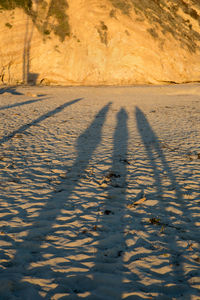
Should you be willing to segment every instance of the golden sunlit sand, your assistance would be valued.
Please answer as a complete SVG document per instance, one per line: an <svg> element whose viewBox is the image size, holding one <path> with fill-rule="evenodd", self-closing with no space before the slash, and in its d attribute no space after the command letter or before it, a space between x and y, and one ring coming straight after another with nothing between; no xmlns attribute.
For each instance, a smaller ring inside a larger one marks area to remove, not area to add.
<svg viewBox="0 0 200 300"><path fill-rule="evenodd" d="M103 300L112 299L200 299L200 255L199 251L200 183L200 84L195 84L164 86L110 87L0 87L0 117L1 121L0 172L0 299L99 299Z"/></svg>

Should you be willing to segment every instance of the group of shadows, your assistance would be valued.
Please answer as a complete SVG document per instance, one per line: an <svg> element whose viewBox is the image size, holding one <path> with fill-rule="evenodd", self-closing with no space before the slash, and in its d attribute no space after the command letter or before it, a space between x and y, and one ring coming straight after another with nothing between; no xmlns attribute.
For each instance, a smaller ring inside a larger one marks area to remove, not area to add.
<svg viewBox="0 0 200 300"><path fill-rule="evenodd" d="M102 250L105 246L105 232L99 231L97 251L93 254L86 251L90 245L69 247L69 251L74 253L65 261L57 264L68 272L56 270L46 264L34 267L30 269L30 265L44 259L43 254L51 254L52 258L58 259L68 257L67 246L56 248L52 241L45 250L42 245L47 235L59 236L58 229L53 227L56 221L61 231L65 228L69 231L74 229L66 226L62 220L56 220L62 212L79 183L79 179L71 182L66 191L65 197L59 198L48 218L46 213L51 210L52 200L55 195L44 201L37 217L30 219L31 225L27 235L22 242L13 242L14 256L0 273L0 280L10 279L13 283L11 295L18 297L23 293L27 299L53 299L54 295L68 293L68 296L64 296L58 299L109 299L109 291L116 291L115 299L121 299L124 293L138 292L135 296L128 296L122 299L143 299L139 292L146 294L157 293L161 295L171 295L184 298L184 294L189 288L191 295L198 295L198 289L189 284L190 275L185 276L183 266L184 258L181 252L175 253L176 245L176 238L172 243L162 239L169 253L174 253L171 257L172 271L166 274L160 274L140 264L140 272L149 279L149 283L144 284L138 274L129 271L127 266L139 257L133 255L128 262L123 263L123 252L126 248L126 238L124 234L126 222L112 224L118 231L117 239L113 241L112 247L119 248L118 255L114 255L111 259L101 256ZM155 209L155 214L166 210L168 204L163 196L164 189L162 185L161 174L163 170L173 186L176 186L175 199L184 218L185 211L182 191L172 170L160 146L158 138L152 129L145 115L140 108L136 107L135 114L138 129L146 156L146 160L153 170L152 175L157 193L160 197ZM78 138L76 143L77 155L71 169L81 177L87 168L94 153L102 139L102 129L112 103L107 103L96 115L89 126ZM128 115L125 109L121 107L116 116L116 125L113 135L112 170L115 166L117 156L122 157L120 169L121 179L126 184L127 178L128 166L127 162L129 136L128 131ZM51 117L71 105L79 102L83 98L79 98L64 104L45 114L28 124L22 126L13 132L1 139L1 143L7 142L17 133L21 133L31 126ZM40 277L40 280L50 280L57 286L46 291L43 297L40 285L35 281L25 283L23 279L28 277L35 278ZM84 208L79 200L79 211L83 211L77 216L70 213L69 223L74 223L77 219L84 220ZM159 156L162 167L161 172L157 165L155 156ZM34 241L34 235L37 230L42 238ZM135 211L132 223L136 222L140 217ZM34 249L27 247L27 242L35 242ZM87 269L86 265L89 261L93 262L93 267ZM126 191L124 197L124 213L126 210ZM75 261L77 255L83 255L83 259ZM148 259L149 249L142 255ZM162 279L162 284L156 282L157 278ZM165 261L158 267L165 267ZM106 286L105 290L101 289L101 285ZM107 222L101 218L100 223ZM77 239L73 236L72 243ZM134 251L135 244L130 251ZM128 280L124 282L124 275ZM104 200L109 201L109 197Z"/></svg>

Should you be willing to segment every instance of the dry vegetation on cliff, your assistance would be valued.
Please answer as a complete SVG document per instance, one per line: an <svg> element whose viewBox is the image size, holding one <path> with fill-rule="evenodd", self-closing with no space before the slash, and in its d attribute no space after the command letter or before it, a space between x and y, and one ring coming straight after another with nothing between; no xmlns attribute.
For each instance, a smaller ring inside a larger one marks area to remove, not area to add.
<svg viewBox="0 0 200 300"><path fill-rule="evenodd" d="M149 21L150 26L148 30L149 32L154 38L158 39L161 31L164 35L169 32L175 39L179 40L183 47L187 46L189 50L196 51L197 46L199 49L199 44L197 43L200 39L200 34L194 27L191 20L195 21L200 26L200 5L199 1L193 0L189 3L182 0L173 0L168 1L164 0L106 0L112 3L113 8L119 9L124 15L129 15L133 9L138 16L139 22ZM36 24L43 33L48 35L52 31L61 38L61 41L64 41L65 37L70 35L70 29L68 17L66 10L68 7L68 3L66 0L48 1L39 0L37 3L38 7L36 11L32 9L33 1L31 0L0 0L0 7L3 9L13 9L17 7L23 8L36 22L37 18L37 14L39 14L41 10L46 10L45 12L46 16L42 25ZM57 25L52 24L55 22L49 22L50 19L57 19ZM105 39L100 35L101 41L106 44ZM161 41L163 44L164 40Z"/></svg>
<svg viewBox="0 0 200 300"><path fill-rule="evenodd" d="M160 32L164 35L169 32L175 39L179 40L183 47L187 46L189 50L195 52L199 46L200 34L198 30L194 27L192 21L196 21L196 25L200 25L200 1L192 1L189 3L183 0L173 0L168 1L164 0L151 0L153 1L145 0L109 0L115 8L120 9L123 14L129 15L133 9L138 16L138 21L141 22L148 20L150 26L148 30L151 35L156 39L160 39ZM160 43L164 43L164 39L162 39Z"/></svg>
<svg viewBox="0 0 200 300"><path fill-rule="evenodd" d="M31 82L37 83L72 85L106 85L128 85L138 83L171 83L196 82L200 80L200 3L196 0L115 0L90 1L72 0L0 0L0 38L6 42L0 45L0 77L3 83L24 83L24 53L27 52L28 62L28 73L38 74L37 79Z"/></svg>
<svg viewBox="0 0 200 300"><path fill-rule="evenodd" d="M49 35L53 31L55 35L59 36L61 41L64 41L65 37L70 35L70 29L68 20L68 16L66 13L66 9L68 8L68 4L66 0L50 1L38 0L37 2L30 0L0 0L0 8L8 10L12 10L18 7L23 9L32 19L39 31L45 35ZM36 7L37 8L33 9L33 5L35 3Z"/></svg>

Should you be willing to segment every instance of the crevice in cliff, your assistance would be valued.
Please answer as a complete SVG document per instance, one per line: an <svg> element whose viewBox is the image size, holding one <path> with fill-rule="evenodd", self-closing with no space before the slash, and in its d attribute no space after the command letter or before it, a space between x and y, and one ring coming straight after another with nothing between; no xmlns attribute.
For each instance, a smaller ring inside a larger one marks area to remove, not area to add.
<svg viewBox="0 0 200 300"><path fill-rule="evenodd" d="M175 85L183 84L187 84L194 83L192 84L199 83L200 83L200 78L199 80L195 80L181 81L164 80L157 80L158 83L161 84L171 85L172 83L172 85L177 84Z"/></svg>

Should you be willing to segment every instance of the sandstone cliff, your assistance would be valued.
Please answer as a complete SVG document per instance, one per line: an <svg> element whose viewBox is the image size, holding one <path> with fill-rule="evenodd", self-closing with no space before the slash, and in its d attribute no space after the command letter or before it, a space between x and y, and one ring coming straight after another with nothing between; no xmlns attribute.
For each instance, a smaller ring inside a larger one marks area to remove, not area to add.
<svg viewBox="0 0 200 300"><path fill-rule="evenodd" d="M17 2L13 0L0 0L0 79L2 84L32 83L70 85L126 85L142 83L157 83L174 82L178 83L196 81L200 81L200 0L73 0L33 0Z"/></svg>

